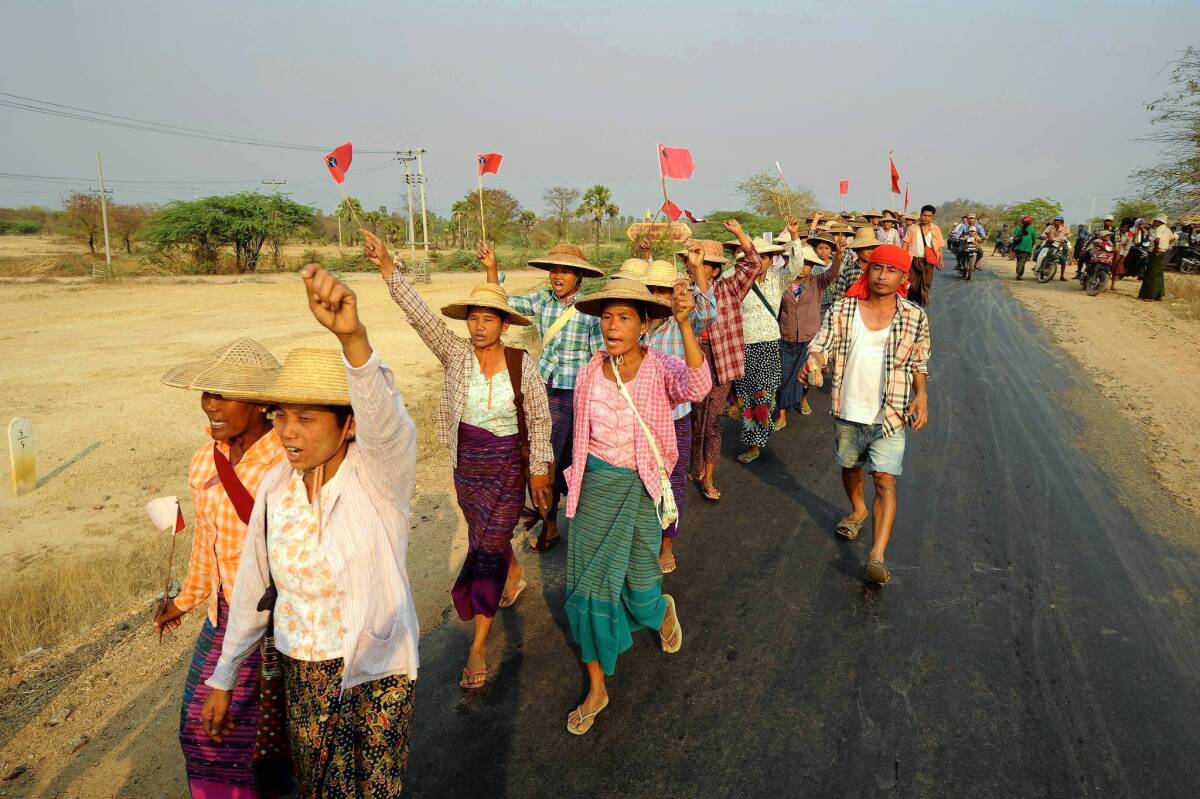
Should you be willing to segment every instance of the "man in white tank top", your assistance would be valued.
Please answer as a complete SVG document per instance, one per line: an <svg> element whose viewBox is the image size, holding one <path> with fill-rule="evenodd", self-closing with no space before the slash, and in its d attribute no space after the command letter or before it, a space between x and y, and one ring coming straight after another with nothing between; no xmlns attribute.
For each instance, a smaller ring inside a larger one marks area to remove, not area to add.
<svg viewBox="0 0 1200 799"><path fill-rule="evenodd" d="M833 361L833 414L835 418L835 457L842 469L843 485L853 508L836 526L837 534L849 540L855 540L868 517L873 517L871 546L864 569L866 580L881 585L891 580L884 556L897 510L897 480L902 472L906 424L919 431L928 421L927 377L930 342L928 319L922 307L905 299L913 257L901 247L885 244L872 251L867 270L826 315L820 332L810 345L809 360L800 374L803 381L809 374L818 375L827 362ZM865 502L864 466L869 466L876 490L870 513Z"/></svg>

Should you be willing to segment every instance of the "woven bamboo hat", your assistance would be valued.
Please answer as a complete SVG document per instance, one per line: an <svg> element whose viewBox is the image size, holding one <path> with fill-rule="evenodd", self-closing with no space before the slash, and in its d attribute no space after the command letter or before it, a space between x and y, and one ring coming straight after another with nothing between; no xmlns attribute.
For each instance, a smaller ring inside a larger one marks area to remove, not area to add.
<svg viewBox="0 0 1200 799"><path fill-rule="evenodd" d="M826 243L832 247L837 246L827 231L819 229L816 233L810 234L807 240L809 244L815 246L816 243L821 242Z"/></svg>
<svg viewBox="0 0 1200 799"><path fill-rule="evenodd" d="M881 225L885 222L891 222L898 226L901 220L891 211L886 211L877 224Z"/></svg>
<svg viewBox="0 0 1200 799"><path fill-rule="evenodd" d="M847 235L853 235L854 232L854 228L844 222L839 220L829 225L826 229L828 233Z"/></svg>
<svg viewBox="0 0 1200 799"><path fill-rule="evenodd" d="M916 211L907 211L902 214L902 218L905 220L914 221L914 222L919 220L919 213Z"/></svg>
<svg viewBox="0 0 1200 799"><path fill-rule="evenodd" d="M791 249L773 241L769 242L755 237L751 242L759 255L774 255L783 253ZM732 242L726 242L726 246L740 246L739 242L735 240ZM742 253L739 250L737 257L742 257Z"/></svg>
<svg viewBox="0 0 1200 799"><path fill-rule="evenodd" d="M606 303L615 300L620 300L644 304L648 317L652 319L663 319L669 317L672 312L671 306L655 297L643 283L628 279L617 279L610 281L606 289L590 294L574 303L579 312L593 316L601 316Z"/></svg>
<svg viewBox="0 0 1200 799"><path fill-rule="evenodd" d="M618 271L610 275L610 279L618 279L622 278L642 281L650 268L650 263L643 259L637 258L628 258L621 266Z"/></svg>
<svg viewBox="0 0 1200 799"><path fill-rule="evenodd" d="M883 245L878 239L872 226L866 226L860 228L856 231L853 239L847 246L854 250L877 247Z"/></svg>
<svg viewBox="0 0 1200 799"><path fill-rule="evenodd" d="M509 323L520 326L527 326L532 324L532 320L511 308L508 302L508 296L506 291L498 285L484 282L473 287L468 298L442 307L441 312L444 316L454 319L464 320L468 317L471 307L481 307L499 311L505 314Z"/></svg>
<svg viewBox="0 0 1200 799"><path fill-rule="evenodd" d="M816 265L820 265L824 266L825 262L818 257L814 249L806 245L802 247L802 261Z"/></svg>
<svg viewBox="0 0 1200 799"><path fill-rule="evenodd" d="M586 260L582 251L579 247L569 244L558 244L551 248L546 255L528 261L528 266L549 271L554 266L565 266L580 270L585 276L596 277L604 277L603 271Z"/></svg>
<svg viewBox="0 0 1200 799"><path fill-rule="evenodd" d="M861 215L864 219L868 220L873 217L881 217L882 213L876 209L869 209L861 213Z"/></svg>
<svg viewBox="0 0 1200 799"><path fill-rule="evenodd" d="M790 231L785 228L783 231L774 238L774 242L778 244L788 244L792 242ZM807 239L807 229L801 228L799 240L803 241Z"/></svg>
<svg viewBox="0 0 1200 799"><path fill-rule="evenodd" d="M280 404L323 405L347 406L351 405L343 356L340 351L308 348L297 348L288 353L283 365L271 386L256 397L259 401Z"/></svg>
<svg viewBox="0 0 1200 799"><path fill-rule="evenodd" d="M226 343L205 359L185 363L170 370L160 379L168 386L217 394L232 399L247 399L271 385L280 369L280 364L271 353L255 340L243 337Z"/></svg>
<svg viewBox="0 0 1200 799"><path fill-rule="evenodd" d="M676 281L680 279L674 264L663 260L656 260L651 263L642 281L647 287L667 288L673 289Z"/></svg>
<svg viewBox="0 0 1200 799"><path fill-rule="evenodd" d="M703 251L703 261L711 264L722 265L728 264L728 260L724 253L721 242L714 240L697 240L701 246ZM675 252L676 257L682 258L686 260L686 250L680 250Z"/></svg>

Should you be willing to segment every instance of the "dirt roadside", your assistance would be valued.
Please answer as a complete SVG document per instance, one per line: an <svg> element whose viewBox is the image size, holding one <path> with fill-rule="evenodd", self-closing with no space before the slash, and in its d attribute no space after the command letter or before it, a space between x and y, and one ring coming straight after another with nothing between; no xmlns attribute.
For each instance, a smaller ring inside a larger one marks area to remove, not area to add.
<svg viewBox="0 0 1200 799"><path fill-rule="evenodd" d="M1141 454L1148 462L1160 483L1180 506L1200 515L1200 504L1194 489L1200 482L1200 427L1193 421L1200 418L1200 320L1186 318L1168 302L1145 302L1137 300L1138 280L1120 280L1115 291L1108 290L1089 298L1072 279L1039 284L1028 272L1023 280L1016 282L1014 262L994 257L985 259L985 267L1003 279L1011 294L1026 306L1049 332L1055 343L1075 358L1109 398L1118 404L1124 421L1143 432ZM1171 276L1179 281L1192 280L1200 287L1200 276ZM1129 453L1111 453L1110 458L1128 457ZM1193 544L1196 536L1184 536ZM954 279L948 271L943 280Z"/></svg>

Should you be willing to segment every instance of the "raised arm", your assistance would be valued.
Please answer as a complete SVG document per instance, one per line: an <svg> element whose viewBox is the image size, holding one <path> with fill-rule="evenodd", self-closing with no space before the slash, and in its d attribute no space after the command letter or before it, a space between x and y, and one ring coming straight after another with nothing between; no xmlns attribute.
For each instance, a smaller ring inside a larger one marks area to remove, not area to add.
<svg viewBox="0 0 1200 799"><path fill-rule="evenodd" d="M364 256L378 267L393 299L405 313L412 327L426 345L443 363L461 353L463 347L467 346L466 340L452 333L441 316L434 312L406 279L391 258L383 241L372 232L359 228L364 240Z"/></svg>
<svg viewBox="0 0 1200 799"><path fill-rule="evenodd" d="M741 263L736 265L736 272L725 280L731 281L730 286L740 302L748 293L761 268L761 258L747 235L738 221L733 218L722 221L723 226L737 237L744 256Z"/></svg>

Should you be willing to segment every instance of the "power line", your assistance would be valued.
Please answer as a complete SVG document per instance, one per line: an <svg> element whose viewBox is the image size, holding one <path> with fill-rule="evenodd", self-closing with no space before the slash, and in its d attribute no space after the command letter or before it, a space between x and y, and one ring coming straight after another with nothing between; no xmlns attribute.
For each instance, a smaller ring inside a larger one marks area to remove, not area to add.
<svg viewBox="0 0 1200 799"><path fill-rule="evenodd" d="M4 92L0 93L0 103L0 107L28 111L61 118L65 118L122 128L189 138L277 149L323 152L329 149L325 146L300 144L240 136L146 120L128 116L97 111ZM391 150L359 149L360 154L391 154Z"/></svg>

